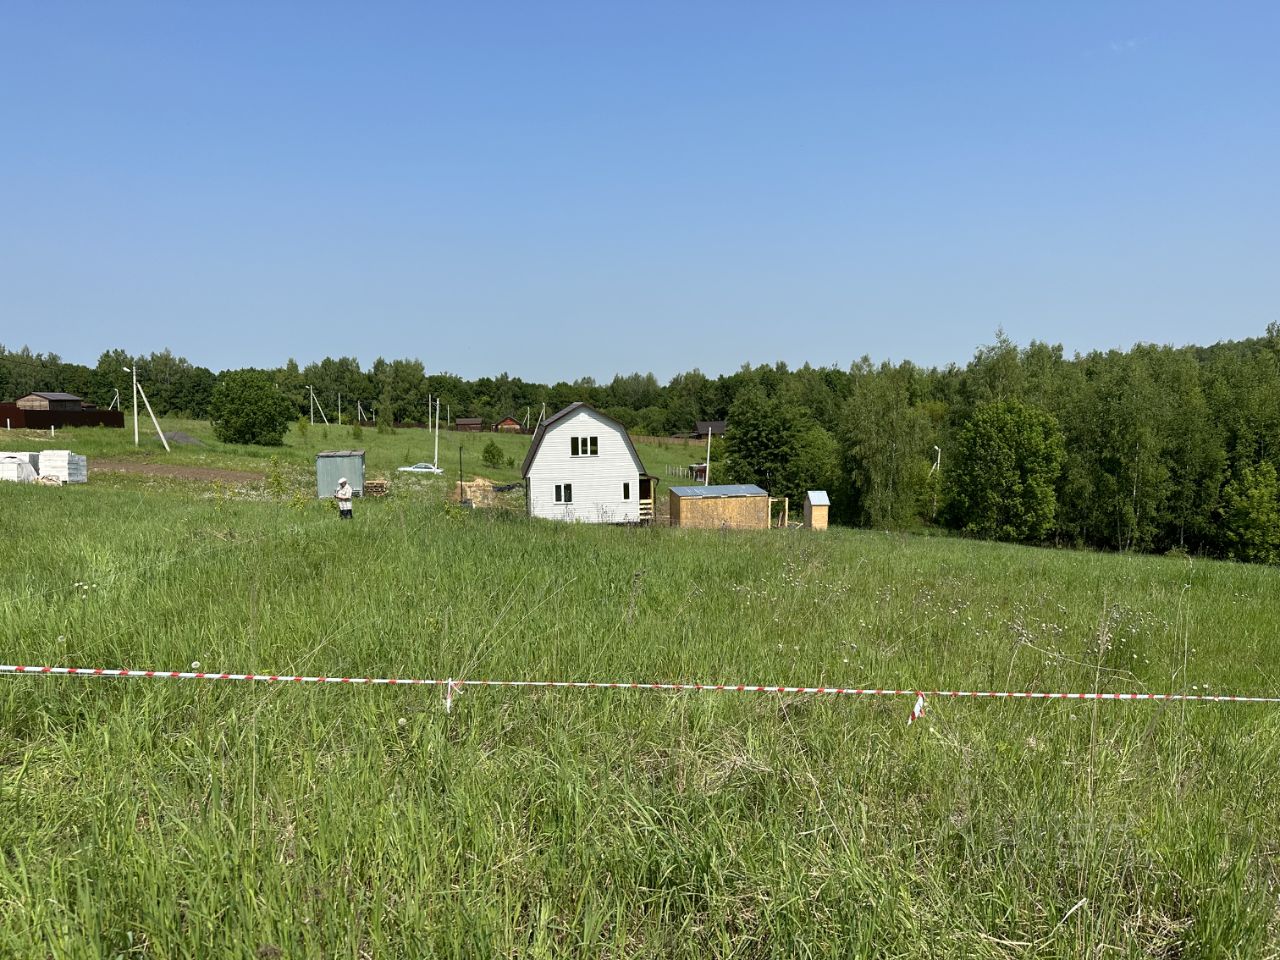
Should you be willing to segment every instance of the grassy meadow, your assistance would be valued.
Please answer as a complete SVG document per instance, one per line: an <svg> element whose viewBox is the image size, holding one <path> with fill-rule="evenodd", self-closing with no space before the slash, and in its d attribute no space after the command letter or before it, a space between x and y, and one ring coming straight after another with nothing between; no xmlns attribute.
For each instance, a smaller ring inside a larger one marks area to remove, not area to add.
<svg viewBox="0 0 1280 960"><path fill-rule="evenodd" d="M931 700L923 722L906 726L911 701L746 694L465 690L447 715L438 690L0 676L0 957L887 957L1280 957L1280 708L1262 705ZM431 456L419 434L309 430L275 453L217 445L200 425L175 423L205 445L133 452L131 431L71 430L54 442L90 456L90 484L62 489L0 484L0 660L10 663L392 676L793 683L863 687L1277 693L1277 569L1195 560L1061 552L850 530L737 533L554 525L503 511L463 511L445 501L446 479L406 478L387 499L360 501L349 525L313 496L312 453L363 445L371 476ZM234 484L94 471L94 459L139 459L262 473L264 480ZM518 471L480 466L484 437L464 436L466 471L506 481ZM641 448L650 471L690 460L685 446ZM459 435L442 434L442 462L456 458ZM518 463L528 438L500 437Z"/></svg>
<svg viewBox="0 0 1280 960"><path fill-rule="evenodd" d="M254 447L223 443L215 439L209 422L165 418L161 423L166 434L181 433L199 442L194 444L172 443L170 452L165 452L148 419L140 421L140 444L134 446L131 420L125 430L101 428L64 428L50 436L48 431L0 431L0 450L71 449L90 458L90 471L98 461L206 468L281 475L304 488L308 477L314 485L314 456L324 450L365 449L367 476L414 480L395 473L397 467L432 460L435 450L434 434L422 428L400 428L391 433L380 433L371 426L361 427L358 436L350 425L291 426L281 447ZM461 449L463 478L485 477L502 484L520 480L520 466L532 438L527 435L498 433L461 433L440 429L439 458L447 481L457 482ZM647 469L665 481L667 466L686 466L704 460L705 448L697 442L674 439L637 440L637 449ZM496 468L483 463L480 455L491 440L501 448L508 462Z"/></svg>

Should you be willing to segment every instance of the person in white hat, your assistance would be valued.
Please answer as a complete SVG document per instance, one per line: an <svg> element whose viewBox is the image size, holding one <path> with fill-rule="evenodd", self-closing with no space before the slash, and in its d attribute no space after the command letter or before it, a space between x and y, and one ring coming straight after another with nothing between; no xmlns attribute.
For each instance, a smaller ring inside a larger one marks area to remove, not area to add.
<svg viewBox="0 0 1280 960"><path fill-rule="evenodd" d="M352 519L352 506L353 490L344 476L339 481L335 496L338 504L340 519L347 520Z"/></svg>

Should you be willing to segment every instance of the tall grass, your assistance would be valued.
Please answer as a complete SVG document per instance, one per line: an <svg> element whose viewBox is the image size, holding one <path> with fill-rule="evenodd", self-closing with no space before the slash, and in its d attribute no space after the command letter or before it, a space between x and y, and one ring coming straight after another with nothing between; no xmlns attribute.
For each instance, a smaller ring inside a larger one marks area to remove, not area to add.
<svg viewBox="0 0 1280 960"><path fill-rule="evenodd" d="M907 702L747 695L467 690L446 715L438 692L417 688L298 687L0 677L0 955L76 957L772 956L997 957L1255 957L1276 955L1280 803L1275 786L1280 714L1264 706L932 701L924 722L906 727ZM211 495L208 488L103 477L83 488L2 488L0 627L5 662L403 676L776 682L907 687L1275 693L1276 570L1253 566L1057 552L846 531L737 534L563 526L448 508L429 484L358 505L355 523L339 524L325 504Z"/></svg>

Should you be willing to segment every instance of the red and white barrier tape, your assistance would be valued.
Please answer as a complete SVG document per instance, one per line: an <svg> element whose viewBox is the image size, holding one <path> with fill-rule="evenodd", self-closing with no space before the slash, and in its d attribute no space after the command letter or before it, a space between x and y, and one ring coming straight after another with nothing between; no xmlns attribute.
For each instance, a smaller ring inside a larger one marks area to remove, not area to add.
<svg viewBox="0 0 1280 960"><path fill-rule="evenodd" d="M253 681L273 683L298 683L444 687L446 711L451 710L453 697L466 687L638 690L681 692L723 692L858 696L916 697L909 723L922 717L927 697L952 698L1105 701L1141 701L1239 703L1280 703L1280 696L1255 696L1203 694L1004 691L926 690L737 684L515 680L381 678L143 670L10 665L0 664L0 673L123 678Z"/></svg>

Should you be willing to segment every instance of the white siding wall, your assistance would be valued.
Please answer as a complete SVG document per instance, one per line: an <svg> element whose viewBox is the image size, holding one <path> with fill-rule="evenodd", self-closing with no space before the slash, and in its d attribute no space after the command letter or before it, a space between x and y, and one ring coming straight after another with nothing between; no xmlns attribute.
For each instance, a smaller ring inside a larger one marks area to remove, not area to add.
<svg viewBox="0 0 1280 960"><path fill-rule="evenodd" d="M639 480L641 465L631 452L620 428L596 415L594 411L578 410L547 429L541 445L528 473L528 502L530 515L550 519L605 523L639 522ZM571 456L571 437L599 437L599 456ZM555 485L572 483L573 502L568 504L555 502ZM630 483L630 500L622 500L622 483Z"/></svg>

